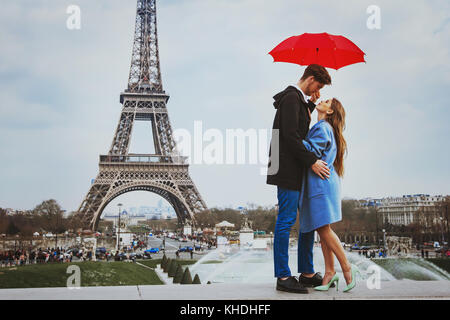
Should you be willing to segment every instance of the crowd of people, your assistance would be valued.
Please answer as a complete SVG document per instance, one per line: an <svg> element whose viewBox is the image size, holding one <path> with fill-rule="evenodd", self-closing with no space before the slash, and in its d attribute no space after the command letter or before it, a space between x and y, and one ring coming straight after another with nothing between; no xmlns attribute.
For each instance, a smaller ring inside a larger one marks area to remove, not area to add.
<svg viewBox="0 0 450 320"><path fill-rule="evenodd" d="M212 239L206 235L186 235L185 237L189 240L195 242L193 243L198 242L198 243L206 246L210 249L217 246L216 240L214 239Z"/></svg>
<svg viewBox="0 0 450 320"><path fill-rule="evenodd" d="M74 256L79 260L92 260L92 251L80 249L76 251L72 250L68 250L59 247L55 248L40 248L36 250L24 250L26 249L12 250L0 251L0 261L1 267L10 266L19 266L27 264L57 263L72 262Z"/></svg>

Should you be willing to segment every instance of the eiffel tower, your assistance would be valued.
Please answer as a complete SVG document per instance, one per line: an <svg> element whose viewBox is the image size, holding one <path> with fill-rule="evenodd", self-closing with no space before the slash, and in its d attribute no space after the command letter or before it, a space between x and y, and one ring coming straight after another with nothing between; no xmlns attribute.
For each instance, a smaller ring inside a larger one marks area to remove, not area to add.
<svg viewBox="0 0 450 320"><path fill-rule="evenodd" d="M179 223L183 224L188 220L194 220L194 214L207 209L206 205L188 173L187 157L178 156L176 145L172 135L172 130L168 115L167 104L169 97L163 89L161 77L157 33L156 0L138 0L131 64L127 89L119 95L122 109L119 121L108 155L100 155L99 172L89 191L78 209L78 213L84 225L92 230L96 229L103 210L113 199L125 193L135 191L149 191L157 194L166 199L173 207L177 215ZM134 121L151 121L155 154L133 154L129 153L130 140Z"/></svg>

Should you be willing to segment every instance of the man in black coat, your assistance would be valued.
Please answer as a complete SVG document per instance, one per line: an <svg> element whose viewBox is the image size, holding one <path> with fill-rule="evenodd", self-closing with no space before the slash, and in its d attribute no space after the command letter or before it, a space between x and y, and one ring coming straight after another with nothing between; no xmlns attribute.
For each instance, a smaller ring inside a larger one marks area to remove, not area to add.
<svg viewBox="0 0 450 320"><path fill-rule="evenodd" d="M273 105L277 111L274 119L271 145L269 153L269 165L266 184L277 185L278 213L274 236L274 267L277 280L277 290L300 293L308 293L306 286L315 286L323 284L321 275L314 272L313 259L314 232L299 234L298 249L298 270L301 274L299 280L292 276L288 264L289 235L292 226L295 222L297 217L298 203L303 177L309 167L323 179L329 178L329 169L324 161L318 159L314 154L306 149L302 142L308 133L311 120L311 114L315 107L315 103L320 96L320 90L325 85L331 84L331 78L324 67L313 64L306 68L303 75L297 84L288 87L283 91L275 95Z"/></svg>

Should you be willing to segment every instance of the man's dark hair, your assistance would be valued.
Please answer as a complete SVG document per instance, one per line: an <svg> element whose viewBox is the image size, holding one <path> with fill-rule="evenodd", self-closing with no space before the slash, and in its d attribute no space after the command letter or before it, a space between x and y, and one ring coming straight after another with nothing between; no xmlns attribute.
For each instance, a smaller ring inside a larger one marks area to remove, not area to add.
<svg viewBox="0 0 450 320"><path fill-rule="evenodd" d="M331 78L328 72L324 67L317 64L311 64L306 68L302 77L301 76L301 80L304 80L310 76L313 76L315 80L319 82L324 85L331 85Z"/></svg>

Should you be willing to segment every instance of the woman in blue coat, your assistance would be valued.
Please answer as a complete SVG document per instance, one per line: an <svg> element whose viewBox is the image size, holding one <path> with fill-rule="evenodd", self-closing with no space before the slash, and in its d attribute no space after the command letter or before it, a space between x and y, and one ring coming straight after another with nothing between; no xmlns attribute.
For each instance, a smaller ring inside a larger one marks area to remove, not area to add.
<svg viewBox="0 0 450 320"><path fill-rule="evenodd" d="M344 173L343 159L347 149L345 140L342 134L345 127L345 111L342 105L337 99L333 98L322 102L316 106L318 121L310 130L303 143L308 150L315 153L320 159L331 165L329 179L323 179L317 175L309 168L305 177L299 200L300 221L300 232L305 233L315 230L319 233L325 264L325 274L323 278L322 286L315 287L316 290L326 291L335 281L337 286L339 278L334 269L334 255L336 256L341 266L347 285L343 292L350 291L355 285L357 268L349 263L339 239L329 225L342 219L341 209L340 180Z"/></svg>

